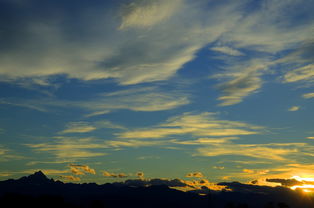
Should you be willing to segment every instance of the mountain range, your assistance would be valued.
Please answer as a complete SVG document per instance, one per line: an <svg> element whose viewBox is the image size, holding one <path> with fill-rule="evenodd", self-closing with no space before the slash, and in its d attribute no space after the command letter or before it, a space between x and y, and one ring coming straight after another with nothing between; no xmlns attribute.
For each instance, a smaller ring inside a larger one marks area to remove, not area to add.
<svg viewBox="0 0 314 208"><path fill-rule="evenodd" d="M177 190L165 185L136 186L129 183L108 183L100 185L93 183L86 183L82 184L72 183L64 183L60 181L48 178L40 171L30 175L22 177L16 180L12 179L0 181L0 207L10 208L19 207L30 207L35 208L44 207L53 208L57 207L66 208L118 208L122 207L153 208L199 208L211 208L215 207L238 208L247 208L251 207L262 208L314 208L314 199L313 195L308 195L282 187L271 187L252 185L235 182L219 184L226 186L226 190L220 191L210 191L206 194L201 195L194 191L185 192Z"/></svg>

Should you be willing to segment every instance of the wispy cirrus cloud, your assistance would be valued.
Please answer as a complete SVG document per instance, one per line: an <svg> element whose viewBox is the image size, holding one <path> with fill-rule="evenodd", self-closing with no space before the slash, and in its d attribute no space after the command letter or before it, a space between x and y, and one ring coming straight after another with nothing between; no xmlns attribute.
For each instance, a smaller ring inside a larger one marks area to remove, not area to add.
<svg viewBox="0 0 314 208"><path fill-rule="evenodd" d="M314 93L306 93L301 96L306 99L314 98Z"/></svg>
<svg viewBox="0 0 314 208"><path fill-rule="evenodd" d="M196 155L205 156L210 156L210 157L226 155L235 155L261 159L268 160L283 161L287 160L287 156L298 153L306 144L304 143L279 143L257 144L247 144L225 143L221 143L223 144L210 145L198 148Z"/></svg>
<svg viewBox="0 0 314 208"><path fill-rule="evenodd" d="M122 8L122 22L119 29L134 28L145 28L153 26L168 19L170 17L179 9L181 5L184 5L182 0L171 1L161 0L152 2L143 0L137 0L129 4L124 5Z"/></svg>
<svg viewBox="0 0 314 208"><path fill-rule="evenodd" d="M0 145L0 161L7 161L16 160L25 159L26 157L22 155L16 154L13 150L2 145Z"/></svg>
<svg viewBox="0 0 314 208"><path fill-rule="evenodd" d="M85 122L74 122L67 124L67 128L60 132L59 132L60 134L75 133L83 133L90 132L96 130L96 128L95 127L90 125Z"/></svg>
<svg viewBox="0 0 314 208"><path fill-rule="evenodd" d="M81 109L87 112L85 116L87 118L109 113L113 111L124 109L135 111L151 112L156 111L170 110L190 103L190 99L188 94L174 90L168 90L167 92L156 87L135 87L126 90L114 91L107 93L103 93L96 95L92 98L87 100L67 100L55 98L43 99L31 99L9 98L0 100L0 104L17 106L45 112L52 108L57 108L61 109L68 108L76 108ZM68 133L76 127L88 127L84 130L93 130L93 127L83 123L69 123L68 130L64 130ZM107 121L107 124L103 123L103 125L110 125ZM78 128L77 131L78 131L85 128ZM97 126L102 126L98 122Z"/></svg>
<svg viewBox="0 0 314 208"><path fill-rule="evenodd" d="M80 158L85 158L103 156L107 154L98 150L101 149L105 146L104 145L95 141L95 139L91 138L81 138L61 137L63 138L56 139L53 141L48 143L30 144L26 144L26 147L27 146L38 152L44 153L47 152L55 156L55 157L63 160L64 159L75 161ZM99 151L94 151L97 150Z"/></svg>
<svg viewBox="0 0 314 208"><path fill-rule="evenodd" d="M237 104L243 101L244 98L256 92L261 88L263 83L262 76L268 68L269 64L266 60L258 59L253 60L244 62L231 67L226 69L226 72L213 75L211 78L215 78L221 80L227 80L227 81L220 83L216 86L223 94L217 99L222 102L218 105L223 106L227 106Z"/></svg>
<svg viewBox="0 0 314 208"><path fill-rule="evenodd" d="M163 138L168 136L177 135L183 135L188 134L196 136L220 136L224 137L226 136L247 135L258 134L262 127L249 124L242 122L223 120L217 119L217 114L213 113L205 112L206 113L196 114L186 113L182 115L169 118L166 122L159 125L151 128L134 130L127 131L120 133L116 133L117 137L122 138Z"/></svg>
<svg viewBox="0 0 314 208"><path fill-rule="evenodd" d="M241 16L236 9L238 5L231 2L226 8L221 5L213 4L213 9L209 12L203 7L207 2L194 3L187 1L167 1L163 0L151 1L139 0L131 2L123 1L118 3L114 2L110 7L104 2L100 4L88 4L88 11L85 3L79 4L74 11L68 10L64 3L60 2L49 7L37 4L31 0L26 5L10 4L6 2L2 2L9 12L2 14L4 19L11 19L12 28L17 28L18 32L9 29L4 32L3 37L7 40L12 40L12 42L3 42L3 49L0 53L1 74L12 79L18 79L22 77L45 77L57 74L65 74L69 77L85 80L113 78L122 85L126 85L165 80L172 76L186 63L194 59L196 52L206 44L216 39L236 22ZM41 22L33 21L40 18L35 11L39 5L46 15L40 17ZM16 15L19 8L28 5L26 14ZM82 24L78 25L66 20L71 17ZM57 21L53 15L48 11L54 11L60 15ZM205 17L210 21L204 22ZM94 15L85 15L90 12ZM176 25L176 30L171 29Z"/></svg>
<svg viewBox="0 0 314 208"><path fill-rule="evenodd" d="M292 82L305 81L309 81L313 82L314 80L314 64L308 64L308 65L292 70L288 72L284 75L284 82Z"/></svg>
<svg viewBox="0 0 314 208"><path fill-rule="evenodd" d="M217 47L213 47L209 49L217 52L220 52L228 55L235 56L243 56L244 54L240 51L236 49L226 46L215 46Z"/></svg>

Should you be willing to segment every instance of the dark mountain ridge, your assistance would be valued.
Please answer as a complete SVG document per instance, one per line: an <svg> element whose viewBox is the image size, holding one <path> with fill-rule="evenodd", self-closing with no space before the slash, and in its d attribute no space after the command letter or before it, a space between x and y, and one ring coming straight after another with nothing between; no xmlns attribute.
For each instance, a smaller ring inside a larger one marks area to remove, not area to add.
<svg viewBox="0 0 314 208"><path fill-rule="evenodd" d="M0 207L30 207L34 208L45 207L54 207L85 208L89 207L98 208L109 208L113 207L118 208L122 207L153 208L161 207L164 208L195 208L201 207L208 208L213 207L246 208L250 207L263 208L293 208L314 208L313 196L309 195L305 197L304 193L300 193L283 187L268 187L244 184L236 182L228 183L220 183L233 191L210 191L205 195L200 195L195 192L185 192L173 189L165 185L137 186L129 186L127 182L123 183L110 183L99 185L95 183L86 183L82 184L66 183L47 178L40 170L31 175L15 180L11 179L0 182Z"/></svg>

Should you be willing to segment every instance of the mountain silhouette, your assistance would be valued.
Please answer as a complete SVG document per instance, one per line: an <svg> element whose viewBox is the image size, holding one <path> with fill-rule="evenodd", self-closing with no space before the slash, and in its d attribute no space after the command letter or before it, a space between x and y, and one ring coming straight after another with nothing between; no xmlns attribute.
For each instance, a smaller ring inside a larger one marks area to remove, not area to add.
<svg viewBox="0 0 314 208"><path fill-rule="evenodd" d="M35 172L35 173L28 176L25 176L19 179L18 181L21 183L25 183L41 185L54 182L54 180L52 179L48 179L48 177L41 171L37 171L39 172Z"/></svg>
<svg viewBox="0 0 314 208"><path fill-rule="evenodd" d="M39 171L31 175L22 177L16 180L11 179L0 182L0 207L8 208L23 207L40 208L44 207L51 208L122 208L130 207L143 208L207 208L221 207L224 208L230 207L237 208L267 208L265 207L279 208L283 207L288 208L314 208L314 197L310 195L306 197L301 193L282 187L273 187L252 185L235 182L228 183L226 182L220 184L225 186L228 190L219 191L215 191L207 189L207 194L200 195L198 190L185 192L174 189L166 185L135 186L138 179L121 182L110 183L99 185L95 183L85 183L81 184L65 183L57 180L49 179L43 172ZM158 179L153 180L158 182Z"/></svg>

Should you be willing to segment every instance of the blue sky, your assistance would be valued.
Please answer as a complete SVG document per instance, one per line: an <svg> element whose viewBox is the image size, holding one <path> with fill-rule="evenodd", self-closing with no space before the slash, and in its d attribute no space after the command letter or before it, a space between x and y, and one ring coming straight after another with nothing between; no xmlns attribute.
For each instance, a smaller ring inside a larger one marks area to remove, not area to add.
<svg viewBox="0 0 314 208"><path fill-rule="evenodd" d="M314 45L313 41L314 27L314 0L215 1L203 0L195 1L181 0L77 1L0 0L0 149L0 179L16 177L41 169L48 175L56 179L101 183L132 178L178 178L186 180L206 179L211 182L234 180L248 182L257 179L264 185L266 178L276 177L289 178L296 175L303 177L313 177L314 123Z"/></svg>

